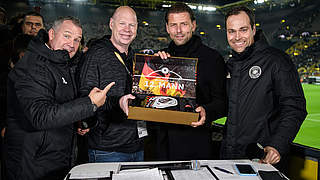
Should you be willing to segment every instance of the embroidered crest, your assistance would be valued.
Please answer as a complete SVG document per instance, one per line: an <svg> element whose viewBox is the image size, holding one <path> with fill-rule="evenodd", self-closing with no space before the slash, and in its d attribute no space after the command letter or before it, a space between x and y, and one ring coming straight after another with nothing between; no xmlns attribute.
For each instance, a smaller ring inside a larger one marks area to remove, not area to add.
<svg viewBox="0 0 320 180"><path fill-rule="evenodd" d="M262 72L261 68L258 66L252 66L249 71L249 75L252 79L256 79L256 78L260 77L260 76Z"/></svg>

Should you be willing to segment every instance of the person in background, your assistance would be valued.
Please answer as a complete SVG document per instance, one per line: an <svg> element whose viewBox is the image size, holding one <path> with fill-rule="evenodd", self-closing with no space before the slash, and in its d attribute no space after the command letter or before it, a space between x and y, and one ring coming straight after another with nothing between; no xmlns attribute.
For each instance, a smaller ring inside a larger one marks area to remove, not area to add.
<svg viewBox="0 0 320 180"><path fill-rule="evenodd" d="M5 166L3 152L4 147L3 144L3 138L5 130L6 124L6 83L8 71L8 69L6 65L6 61L2 56L3 54L1 45L11 38L10 36L11 34L9 29L7 25L6 26L7 20L7 14L5 9L1 7L0 8L0 49L1 61L0 65L1 69L0 74L0 123L1 136L0 141L0 148L1 168L1 179L5 179Z"/></svg>
<svg viewBox="0 0 320 180"><path fill-rule="evenodd" d="M102 87L115 80L116 84L108 93L108 97L114 99L114 103L118 102L119 98L125 94L131 93L132 84L133 58L133 51L130 47L131 42L136 38L138 24L135 11L131 8L127 6L120 6L115 11L110 19L109 24L112 34L103 37L95 41L85 54L80 74L80 96L86 95L93 86ZM91 127L88 134L89 156L89 162L109 162L132 161L144 161L143 141L143 137L138 135L138 126L137 121L133 120L127 119L127 114L123 113L119 108L115 107L109 110L99 110L93 120L88 120L87 127ZM134 98L131 94L130 98ZM89 123L91 122L98 122L96 123Z"/></svg>
<svg viewBox="0 0 320 180"><path fill-rule="evenodd" d="M0 99L1 105L1 134L1 141L3 142L3 140L5 133L7 125L7 120L6 116L7 110L7 78L8 76L4 72L9 72L19 60L23 57L28 45L31 40L33 36L24 34L20 34L14 39L13 44L13 52L11 58L9 59L9 63L6 68L6 71L2 71L1 76L1 87L0 85L1 93L1 101ZM5 157L6 148L3 143L2 146L1 151L1 174L3 179L5 179L5 166L6 168L5 162L4 162L6 158Z"/></svg>
<svg viewBox="0 0 320 180"><path fill-rule="evenodd" d="M83 119L94 115L97 108L101 107L105 104L106 94L114 83L111 83L101 90L97 88L93 88L88 95L81 98L77 98L77 90L74 78L74 68L69 61L75 55L82 37L82 29L79 20L73 17L63 17L56 20L48 33L44 30L40 30L37 35L29 44L28 49L22 59L18 61L8 77L7 108L7 123L8 125L5 136L5 143L7 147L6 163L7 167L7 175L6 179L10 180L12 179L17 180L22 179L26 180L47 179L63 179L72 166L71 162L73 151L74 139L75 131L73 123Z"/></svg>
<svg viewBox="0 0 320 180"><path fill-rule="evenodd" d="M33 35L31 36L36 36L40 29L44 29L44 19L42 15L36 12L30 12L26 14L24 16L21 28L22 28L22 33L24 34Z"/></svg>
<svg viewBox="0 0 320 180"><path fill-rule="evenodd" d="M8 73L8 63L11 67L15 62L14 61L20 59L18 56L16 46L17 48L17 43L21 44L23 40L19 38L27 37L22 34L33 36L37 35L38 31L43 28L44 28L43 24L44 20L41 14L34 12L30 12L26 14L20 14L14 17L10 20L9 24L6 24L7 20L6 11L2 8L0 8L0 24L2 19L3 24L1 24L0 29L0 36L1 34L0 43L0 53L1 59L0 63L1 67L6 69L1 71L1 76L2 80L0 81L5 85L2 87L6 87L6 81ZM3 97L6 97L6 93L2 93ZM0 101L5 102L6 101Z"/></svg>
<svg viewBox="0 0 320 180"><path fill-rule="evenodd" d="M157 53L163 60L171 56L182 57L198 58L196 88L196 102L198 106L195 110L200 113L200 120L191 124L191 126L168 124L160 124L156 127L157 145L156 152L158 160L181 160L204 159L214 159L214 150L210 127L213 121L226 115L226 67L222 56L214 49L210 48L203 44L199 36L195 35L196 25L196 20L193 12L189 6L183 3L176 3L169 8L165 16L166 24L166 29L169 35L172 40L167 48Z"/></svg>
<svg viewBox="0 0 320 180"><path fill-rule="evenodd" d="M250 144L260 143L264 148L265 156L261 157L261 162L275 165L280 170L285 171L289 148L307 114L306 107L306 102L296 68L287 54L273 47L269 46L262 32L256 29L254 13L247 7L241 6L231 8L226 14L225 19L227 40L232 50L232 57L227 61L228 75L227 83L228 91L228 113L225 132L222 143L221 154L221 159L232 159L249 158L246 153Z"/></svg>
<svg viewBox="0 0 320 180"><path fill-rule="evenodd" d="M6 82L8 71L7 64L6 66L6 61L2 59L3 57L1 59L0 68L1 66L0 79L0 97L1 107L6 107L6 105L1 103L6 102ZM6 39L10 33L8 28L6 24L7 20L7 14L5 9L1 7L0 8L0 33L1 37L0 48L0 52L2 56L4 52L3 53L2 44L2 43L6 42L9 39ZM5 126L6 113L6 109L4 108L0 108L0 128L2 132L3 130L3 129Z"/></svg>
<svg viewBox="0 0 320 180"><path fill-rule="evenodd" d="M23 20L25 16L25 13L21 12L19 14L18 12L15 16L11 17L7 23L8 26L10 30L11 34L11 36L15 37L19 34L22 34L22 26ZM13 39L12 37L11 39Z"/></svg>
<svg viewBox="0 0 320 180"><path fill-rule="evenodd" d="M0 8L0 25L6 24L7 22L7 14L5 9L1 7Z"/></svg>
<svg viewBox="0 0 320 180"><path fill-rule="evenodd" d="M12 38L12 34L11 33L8 25L7 24L8 19L7 17L7 13L5 9L1 7L0 8L0 45L5 42L11 39Z"/></svg>

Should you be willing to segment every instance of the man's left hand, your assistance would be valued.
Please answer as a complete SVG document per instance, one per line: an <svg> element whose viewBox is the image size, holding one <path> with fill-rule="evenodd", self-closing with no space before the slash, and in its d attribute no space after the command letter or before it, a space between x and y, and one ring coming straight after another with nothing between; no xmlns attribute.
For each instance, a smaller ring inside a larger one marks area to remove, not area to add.
<svg viewBox="0 0 320 180"><path fill-rule="evenodd" d="M129 106L128 108L130 98L131 99L135 99L135 96L131 95L132 94L128 94L123 96L122 96L119 101L120 108L122 109L124 113L128 116L129 110Z"/></svg>
<svg viewBox="0 0 320 180"><path fill-rule="evenodd" d="M200 114L200 120L196 122L192 122L191 125L192 127L196 127L200 126L204 124L206 119L206 113L205 109L201 106L200 106L196 108L196 112L199 112Z"/></svg>
<svg viewBox="0 0 320 180"><path fill-rule="evenodd" d="M261 160L262 163L273 164L275 164L279 162L281 158L280 153L274 148L270 146L266 146L264 149L264 150L266 154L265 158Z"/></svg>

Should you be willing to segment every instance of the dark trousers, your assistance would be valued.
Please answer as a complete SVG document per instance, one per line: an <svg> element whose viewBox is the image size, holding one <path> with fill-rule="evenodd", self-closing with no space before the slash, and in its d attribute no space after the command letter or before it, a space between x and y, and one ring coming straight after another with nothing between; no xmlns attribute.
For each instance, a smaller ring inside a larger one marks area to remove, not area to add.
<svg viewBox="0 0 320 180"><path fill-rule="evenodd" d="M0 149L1 153L0 151L1 155L0 153L1 159L1 179L5 180L6 178L6 167L5 158L6 160L5 156L6 148L4 142L4 140L1 136L1 143L0 147L1 145Z"/></svg>
<svg viewBox="0 0 320 180"><path fill-rule="evenodd" d="M153 152L155 153L153 160L201 160L208 159L206 160L214 159L213 142L211 138L211 132L209 128L204 127L200 127L194 128L190 126L184 125L180 125L160 123L152 123L152 124L148 130L149 135L153 136L154 144L154 148Z"/></svg>
<svg viewBox="0 0 320 180"><path fill-rule="evenodd" d="M89 162L88 153L88 139L87 135L81 136L82 135L77 135L77 157L76 164L82 164L87 163Z"/></svg>

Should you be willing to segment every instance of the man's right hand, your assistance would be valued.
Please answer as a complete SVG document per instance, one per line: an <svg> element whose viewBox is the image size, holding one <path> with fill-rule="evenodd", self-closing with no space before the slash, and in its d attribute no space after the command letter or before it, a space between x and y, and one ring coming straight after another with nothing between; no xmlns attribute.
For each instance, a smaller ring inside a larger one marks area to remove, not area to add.
<svg viewBox="0 0 320 180"><path fill-rule="evenodd" d="M78 128L77 131L78 134L82 136L89 132L90 130L90 128L84 129Z"/></svg>
<svg viewBox="0 0 320 180"><path fill-rule="evenodd" d="M3 127L1 130L1 136L3 139L5 134L6 128L6 127Z"/></svg>
<svg viewBox="0 0 320 180"><path fill-rule="evenodd" d="M276 164L280 161L281 157L280 152L279 154L278 150L273 147L269 146L266 146L264 149L264 150L266 154L266 155L262 161L263 163L272 164Z"/></svg>
<svg viewBox="0 0 320 180"><path fill-rule="evenodd" d="M93 104L97 105L97 107L100 107L105 103L106 97L107 92L111 89L110 88L116 83L114 82L113 82L109 84L102 90L98 89L100 88L95 87L90 91L89 95L88 95L90 99Z"/></svg>
<svg viewBox="0 0 320 180"><path fill-rule="evenodd" d="M162 59L166 59L170 57L170 54L164 51L159 51L153 55L158 56L162 57L160 58Z"/></svg>

